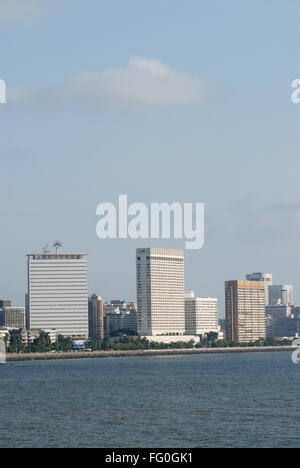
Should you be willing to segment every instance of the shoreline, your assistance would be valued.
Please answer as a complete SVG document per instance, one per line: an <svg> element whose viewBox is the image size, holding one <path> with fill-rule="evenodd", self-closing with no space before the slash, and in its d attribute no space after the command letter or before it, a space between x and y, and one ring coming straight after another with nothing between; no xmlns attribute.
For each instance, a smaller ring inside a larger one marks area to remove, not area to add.
<svg viewBox="0 0 300 468"><path fill-rule="evenodd" d="M56 360L92 359L114 357L124 357L137 356L142 357L153 356L184 355L209 354L227 354L234 353L238 354L245 353L268 352L283 352L281 351L291 352L298 348L297 347L291 346L279 346L277 347L256 347L234 348L218 348L196 349L176 349L154 350L136 350L84 352L37 353L15 354L7 354L6 358L6 362L27 361Z"/></svg>

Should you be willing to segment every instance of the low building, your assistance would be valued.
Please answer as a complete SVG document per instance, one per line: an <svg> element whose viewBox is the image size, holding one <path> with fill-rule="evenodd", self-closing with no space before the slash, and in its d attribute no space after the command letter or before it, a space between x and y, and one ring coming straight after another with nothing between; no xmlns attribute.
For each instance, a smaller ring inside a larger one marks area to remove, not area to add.
<svg viewBox="0 0 300 468"><path fill-rule="evenodd" d="M4 327L0 327L0 339L4 340L5 338L5 337L10 335L10 330L8 328Z"/></svg>
<svg viewBox="0 0 300 468"><path fill-rule="evenodd" d="M145 336L140 338L146 338L149 342L158 343L170 344L171 343L182 343L180 342L188 343L192 341L196 344L200 342L200 338L199 336L191 335L157 335L153 336Z"/></svg>
<svg viewBox="0 0 300 468"><path fill-rule="evenodd" d="M218 300L214 298L196 298L194 291L185 292L185 331L186 335L195 335L204 337L207 334L212 332L217 333L219 332L218 313Z"/></svg>
<svg viewBox="0 0 300 468"><path fill-rule="evenodd" d="M28 329L25 329L21 330L21 332L23 345L24 343L26 346L33 343L36 339L40 337L41 330L36 329L31 330L33 329L26 330Z"/></svg>
<svg viewBox="0 0 300 468"><path fill-rule="evenodd" d="M20 330L20 331L22 335L22 342L26 345L32 344L35 340L39 338L42 332L48 334L51 344L53 344L57 341L58 335L58 334L57 330L53 329L46 329L42 330L38 329L31 329L27 330L27 329Z"/></svg>
<svg viewBox="0 0 300 468"><path fill-rule="evenodd" d="M41 331L45 332L44 333L48 334L52 345L53 344L56 342L57 342L58 337L58 333L57 330L53 329L46 329Z"/></svg>

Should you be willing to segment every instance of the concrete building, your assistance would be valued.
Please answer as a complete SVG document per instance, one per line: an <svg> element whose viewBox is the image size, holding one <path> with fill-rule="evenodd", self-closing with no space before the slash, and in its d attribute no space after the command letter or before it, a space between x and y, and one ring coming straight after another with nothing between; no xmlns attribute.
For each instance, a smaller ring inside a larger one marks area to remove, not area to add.
<svg viewBox="0 0 300 468"><path fill-rule="evenodd" d="M293 337L300 334L300 321L298 317L297 310L294 306L288 305L279 305L268 306L266 309L266 323L267 337L274 338Z"/></svg>
<svg viewBox="0 0 300 468"><path fill-rule="evenodd" d="M196 298L194 291L185 292L185 333L188 335L198 335L204 337L208 333L212 332L219 333L218 318L219 311L218 304L218 300L213 298Z"/></svg>
<svg viewBox="0 0 300 468"><path fill-rule="evenodd" d="M56 329L58 334L75 338L88 338L88 269L87 254L61 254L57 252L56 254L45 253L41 254L31 254L27 255L28 263L28 294L27 298L28 318L28 327L31 329L38 329L42 330L51 329Z"/></svg>
<svg viewBox="0 0 300 468"><path fill-rule="evenodd" d="M148 248L144 249L137 249L137 294L138 316L138 331L139 335L153 336L160 335L175 334L184 335L185 331L184 279L184 252L181 250L172 250L157 248Z"/></svg>
<svg viewBox="0 0 300 468"><path fill-rule="evenodd" d="M117 332L122 330L131 332L133 334L137 335L137 314L135 310L120 310L119 308L115 308L114 310L105 315L104 320L104 332L105 338L109 338L114 332Z"/></svg>
<svg viewBox="0 0 300 468"><path fill-rule="evenodd" d="M249 281L263 281L265 285L266 297L266 307L269 303L269 286L272 286L273 282L273 275L269 273L258 272L256 273L247 274L246 276L246 280Z"/></svg>
<svg viewBox="0 0 300 468"><path fill-rule="evenodd" d="M137 311L137 304L133 302L129 302L126 300L112 300L110 304L112 306L110 307L119 308L120 310L129 311Z"/></svg>
<svg viewBox="0 0 300 468"><path fill-rule="evenodd" d="M183 343L181 342L188 343L194 340L194 344L200 343L200 337L195 335L189 335L191 336L185 335L178 336L176 335L166 335L164 336L160 335L158 336L145 336L145 337L149 342L156 343L162 343L166 344L175 343Z"/></svg>
<svg viewBox="0 0 300 468"><path fill-rule="evenodd" d="M273 286L269 286L269 305L292 305L294 304L293 293L293 286L291 285L271 285Z"/></svg>
<svg viewBox="0 0 300 468"><path fill-rule="evenodd" d="M57 330L53 329L46 329L42 331L47 334L48 334L52 345L53 344L56 342L57 342L58 336Z"/></svg>
<svg viewBox="0 0 300 468"><path fill-rule="evenodd" d="M39 338L40 336L41 330L35 329L33 330L29 329L23 329L21 333L22 337L22 341L26 346L33 343L35 339Z"/></svg>
<svg viewBox="0 0 300 468"><path fill-rule="evenodd" d="M5 327L0 327L0 340L5 340L6 336L8 336L9 338L10 333L9 329Z"/></svg>
<svg viewBox="0 0 300 468"><path fill-rule="evenodd" d="M112 300L109 304L107 303L104 304L104 315L106 315L110 313L114 313L117 309L118 310L126 312L130 312L132 311L137 312L137 304L132 302L128 302L125 300Z"/></svg>
<svg viewBox="0 0 300 468"><path fill-rule="evenodd" d="M103 302L101 297L94 294L89 299L88 311L89 325L89 338L104 340L104 319Z"/></svg>
<svg viewBox="0 0 300 468"><path fill-rule="evenodd" d="M0 300L0 309L2 309L6 307L10 307L12 306L12 302L8 300Z"/></svg>
<svg viewBox="0 0 300 468"><path fill-rule="evenodd" d="M26 327L25 312L25 308L23 307L5 307L0 310L0 326L15 329L22 329Z"/></svg>
<svg viewBox="0 0 300 468"><path fill-rule="evenodd" d="M266 338L266 318L265 311L266 295L264 282L246 281L227 281L225 284L225 297L226 319L226 340L242 343L249 342L254 342L261 338Z"/></svg>

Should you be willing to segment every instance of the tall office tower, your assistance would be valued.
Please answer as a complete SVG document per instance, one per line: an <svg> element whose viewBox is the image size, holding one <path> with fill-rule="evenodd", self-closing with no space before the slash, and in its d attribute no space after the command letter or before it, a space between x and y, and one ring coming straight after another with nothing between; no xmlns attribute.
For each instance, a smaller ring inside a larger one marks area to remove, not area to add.
<svg viewBox="0 0 300 468"><path fill-rule="evenodd" d="M265 309L266 297L265 286L263 282L247 281L229 281L225 283L225 297L226 319L226 336L228 340L240 343L247 342L254 342L261 338L266 338L266 320Z"/></svg>
<svg viewBox="0 0 300 468"><path fill-rule="evenodd" d="M27 302L28 312L28 325L30 329L56 329L58 333L64 336L68 336L82 338L88 337L88 265L87 254L61 254L57 252L56 254L45 253L41 254L31 254L27 255L28 261L28 298Z"/></svg>
<svg viewBox="0 0 300 468"><path fill-rule="evenodd" d="M249 281L262 281L265 283L266 297L266 306L270 305L269 304L269 285L270 287L273 283L273 275L268 273L264 273L260 272L256 273L246 274L246 280Z"/></svg>
<svg viewBox="0 0 300 468"><path fill-rule="evenodd" d="M0 326L2 326L8 328L21 329L25 329L25 308L23 307L5 307L0 310Z"/></svg>
<svg viewBox="0 0 300 468"><path fill-rule="evenodd" d="M269 287L269 305L292 305L294 304L293 297L293 286L291 285L273 285Z"/></svg>
<svg viewBox="0 0 300 468"><path fill-rule="evenodd" d="M102 298L94 294L89 299L88 311L89 325L89 338L99 339L104 340L104 324L103 303Z"/></svg>
<svg viewBox="0 0 300 468"><path fill-rule="evenodd" d="M184 279L184 252L181 250L172 250L160 248L149 248L145 249L137 249L137 292L138 314L138 334L151 336L167 334L176 334L183 335L185 331Z"/></svg>
<svg viewBox="0 0 300 468"><path fill-rule="evenodd" d="M185 311L186 335L199 335L203 336L208 333L213 332L218 333L218 327L219 323L218 318L218 300L213 298L196 298L194 291L190 291L185 293Z"/></svg>

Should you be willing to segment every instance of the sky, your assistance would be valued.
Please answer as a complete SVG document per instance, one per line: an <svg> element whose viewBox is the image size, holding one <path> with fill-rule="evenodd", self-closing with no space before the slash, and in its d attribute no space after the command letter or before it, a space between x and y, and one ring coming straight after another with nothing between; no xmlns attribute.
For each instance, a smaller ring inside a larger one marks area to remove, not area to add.
<svg viewBox="0 0 300 468"><path fill-rule="evenodd" d="M296 302L300 305L300 223L299 149L300 107L291 102L291 82L300 77L300 13L298 0L186 0L31 0L0 0L0 39L1 49L0 76L7 84L7 104L0 106L0 206L1 242L0 297L13 300L14 305L23 306L26 289L26 253L41 252L42 247L58 239L63 241L63 252L85 252L89 254L89 290L108 301L117 298L136 300L135 248L152 246L184 248L184 240L99 240L96 235L96 206L103 202L117 203L119 194L127 194L130 202L205 203L205 245L200 251L185 250L185 287L201 297L219 297L222 316L224 305L224 280L244 279L246 273L261 271L273 273L275 284L290 283L295 287Z"/></svg>

